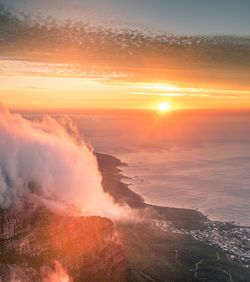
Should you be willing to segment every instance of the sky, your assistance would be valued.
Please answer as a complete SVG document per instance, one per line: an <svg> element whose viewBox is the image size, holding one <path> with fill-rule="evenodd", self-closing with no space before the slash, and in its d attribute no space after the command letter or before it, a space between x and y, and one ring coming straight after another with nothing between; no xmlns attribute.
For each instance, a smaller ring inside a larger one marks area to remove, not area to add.
<svg viewBox="0 0 250 282"><path fill-rule="evenodd" d="M128 24L140 25L157 30L181 34L224 34L245 35L250 36L250 19L249 15L250 5L250 1L246 0L150 0L58 0L0 0L6 5L27 13L32 13L36 14L40 13L55 16L61 18L72 18L81 20L85 17L89 18L98 19L108 23L114 22Z"/></svg>
<svg viewBox="0 0 250 282"><path fill-rule="evenodd" d="M30 28L29 23L24 21L20 26L11 17L9 22L0 17L0 38L1 42L0 73L0 100L10 108L27 109L126 108L153 109L163 102L171 103L171 109L192 108L225 108L250 109L250 103L250 16L250 1L246 0L177 0L173 1L165 0L81 0L0 0L3 5L25 14L45 17L50 16L58 21L59 25L54 25L53 21L42 21ZM99 27L93 30L79 24L73 28L62 25L67 18L75 22L80 21ZM137 28L135 32L123 29L121 33L121 27ZM215 38L211 35L229 35L226 39L222 37ZM161 35L166 41L162 42L156 35ZM173 37L164 38L165 34L173 34Z"/></svg>

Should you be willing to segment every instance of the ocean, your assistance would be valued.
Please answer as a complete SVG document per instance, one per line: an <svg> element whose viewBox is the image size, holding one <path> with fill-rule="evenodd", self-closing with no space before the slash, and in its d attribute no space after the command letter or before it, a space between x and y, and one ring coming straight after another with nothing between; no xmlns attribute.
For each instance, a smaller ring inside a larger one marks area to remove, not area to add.
<svg viewBox="0 0 250 282"><path fill-rule="evenodd" d="M81 134L90 145L97 151L113 155L119 158L129 166L122 167L123 174L129 177L123 181L129 184L131 189L142 196L147 203L163 206L197 209L213 220L238 222L238 223L250 226L250 113L207 111L190 111L176 112L163 115L151 112L135 111L124 111L118 112L113 111L109 112L77 114L72 116Z"/></svg>

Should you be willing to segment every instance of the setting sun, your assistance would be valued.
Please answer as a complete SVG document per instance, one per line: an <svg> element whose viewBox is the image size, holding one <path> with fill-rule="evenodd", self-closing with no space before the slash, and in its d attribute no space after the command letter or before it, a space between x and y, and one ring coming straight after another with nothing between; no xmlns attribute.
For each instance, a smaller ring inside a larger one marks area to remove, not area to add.
<svg viewBox="0 0 250 282"><path fill-rule="evenodd" d="M250 130L250 50L250 0L223 0L219 1L199 0L158 1L140 0L0 0L0 282L17 281L71 282L84 281L98 282L165 281L250 281Z"/></svg>
<svg viewBox="0 0 250 282"><path fill-rule="evenodd" d="M160 112L166 112L172 109L171 108L171 107L169 103L167 102L163 102L159 104L158 109Z"/></svg>

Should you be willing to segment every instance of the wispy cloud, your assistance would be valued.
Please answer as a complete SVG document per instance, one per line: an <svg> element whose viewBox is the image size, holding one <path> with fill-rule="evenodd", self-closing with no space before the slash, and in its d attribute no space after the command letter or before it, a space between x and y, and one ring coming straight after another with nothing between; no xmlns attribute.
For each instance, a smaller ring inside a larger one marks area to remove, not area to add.
<svg viewBox="0 0 250 282"><path fill-rule="evenodd" d="M129 92L129 94L138 95L144 95L155 96L170 97L177 97L186 96L185 94L171 93L166 93L162 94L154 92Z"/></svg>
<svg viewBox="0 0 250 282"><path fill-rule="evenodd" d="M250 91L246 90L237 90L223 89L195 88L185 87L174 85L168 84L150 83L152 84L147 83L143 84L142 83L138 84L134 83L128 84L130 83L120 83L116 85L123 87L125 85L130 89L129 94L136 95L147 95L151 96L170 97L196 96L199 97L230 98L230 99L237 98L243 95L250 95Z"/></svg>
<svg viewBox="0 0 250 282"><path fill-rule="evenodd" d="M102 81L103 80L108 81L106 80L121 79L129 76L124 73L120 72L116 72L99 67L95 68L81 65L82 64L75 64L53 63L48 63L38 62L23 60L18 60L14 58L10 58L6 59L4 58L0 58L0 76L45 76L54 77L87 78L91 78Z"/></svg>
<svg viewBox="0 0 250 282"><path fill-rule="evenodd" d="M120 82L140 81L144 83L150 81L155 83L160 80L163 84L160 89L146 87L141 85L138 89L132 87L131 93L138 95L150 95L169 96L188 95L237 97L237 95L250 94L246 91L233 91L229 89L250 89L249 81L250 61L250 38L222 36L185 36L166 34L148 34L138 29L125 28L121 29L110 28L100 25L95 27L87 22L59 22L53 19L43 18L32 19L28 17L23 17L0 8L0 35L1 47L0 75L18 75L72 77L80 77L89 78L113 84ZM173 88L179 81L184 85L195 86L178 89ZM208 85L209 90L202 87L204 83ZM168 81L172 84L171 88L167 85ZM228 89L224 86L228 84Z"/></svg>

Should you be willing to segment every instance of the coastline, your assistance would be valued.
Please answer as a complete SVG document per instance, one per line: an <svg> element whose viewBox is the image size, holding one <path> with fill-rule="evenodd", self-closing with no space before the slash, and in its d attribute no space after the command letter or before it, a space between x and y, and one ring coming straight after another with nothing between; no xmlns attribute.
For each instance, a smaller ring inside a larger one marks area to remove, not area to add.
<svg viewBox="0 0 250 282"><path fill-rule="evenodd" d="M99 168L103 177L103 185L104 191L109 193L115 201L121 204L126 204L130 207L134 209L141 210L145 209L150 210L160 219L163 220L170 221L174 224L176 228L182 228L190 230L193 229L201 229L204 227L204 223L210 221L207 217L199 211L197 210L181 208L169 207L153 205L146 203L142 197L138 194L130 189L128 184L121 181L127 177L122 174L122 170L118 167L127 166L127 164L123 162L114 156L106 154L100 153L96 153L97 160L99 165Z"/></svg>
<svg viewBox="0 0 250 282"><path fill-rule="evenodd" d="M250 226L250 206L247 201L250 190L247 184L250 180L250 176L247 170L249 159L248 155L249 149L247 145L243 150L243 145L232 145L223 147L217 144L212 144L195 148L181 147L171 150L167 150L157 151L157 149L148 150L140 149L132 151L115 150L114 155L129 164L127 167L121 167L123 175L130 177L122 180L126 183L132 185L128 187L143 197L146 203L154 205L197 210L206 216L212 221L229 222L244 226Z"/></svg>
<svg viewBox="0 0 250 282"><path fill-rule="evenodd" d="M127 176L122 175L121 167L128 165L117 158L107 154L95 153L101 174L103 178L102 182L104 191L111 195L114 201L122 205L127 205L138 212L140 219L146 219L141 221L135 220L127 222L115 222L117 235L124 247L128 261L129 268L128 277L128 282L155 281L165 281L167 276L170 280L168 281L200 281L200 278L205 281L249 281L250 275L250 227L237 225L231 222L223 222L210 220L198 210L187 209L183 208L165 207L147 204L142 197L130 189L128 184L121 181Z"/></svg>
<svg viewBox="0 0 250 282"><path fill-rule="evenodd" d="M56 215L45 208L39 208L34 211L32 206L21 213L16 211L2 211L1 215L2 225L2 244L3 248L0 264L2 271L0 275L6 275L12 266L20 268L27 277L26 282L32 275L39 275L42 264L48 266L52 258L67 260L67 270L70 269L70 275L83 275L84 279L78 277L74 281L101 281L156 282L171 281L175 282L212 281L249 281L250 275L250 247L245 240L240 240L245 236L250 237L250 229L243 228L239 230L233 225L210 221L201 213L195 210L182 209L156 206L145 203L142 197L129 189L129 185L122 183L123 176L119 167L127 165L115 157L109 155L96 153L100 171L103 177L103 188L119 204L126 204L136 211L135 215L127 220L113 220L103 217L89 216L76 217ZM77 257L85 252L90 247L90 254L79 263L75 263ZM103 277L103 272L108 275L107 279ZM19 250L26 250L24 254ZM39 281L35 277L34 281ZM83 272L79 272L82 268Z"/></svg>

